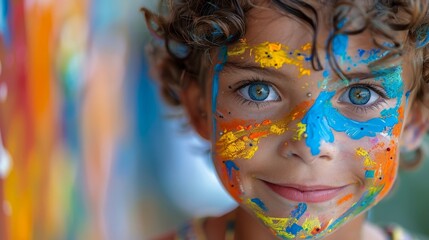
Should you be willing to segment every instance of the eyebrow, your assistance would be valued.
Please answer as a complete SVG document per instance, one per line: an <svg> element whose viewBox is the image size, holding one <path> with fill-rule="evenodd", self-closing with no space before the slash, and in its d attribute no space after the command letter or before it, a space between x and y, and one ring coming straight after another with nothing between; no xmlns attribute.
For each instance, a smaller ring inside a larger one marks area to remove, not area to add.
<svg viewBox="0 0 429 240"><path fill-rule="evenodd" d="M279 78L289 78L291 77L282 72L276 69L272 68L264 67L246 62L241 62L227 61L224 66L226 70L228 68L233 68L243 70L255 72L265 75L275 76Z"/></svg>
<svg viewBox="0 0 429 240"><path fill-rule="evenodd" d="M262 67L248 62L227 61L224 66L226 70L228 68L233 68L243 70L261 73L265 75L275 76L279 78L285 78L290 79L291 77L275 68ZM354 80L364 80L382 76L384 74L375 74L370 72L366 72L356 71L357 72L344 73L347 78L349 81ZM337 81L341 81L340 77L333 82Z"/></svg>

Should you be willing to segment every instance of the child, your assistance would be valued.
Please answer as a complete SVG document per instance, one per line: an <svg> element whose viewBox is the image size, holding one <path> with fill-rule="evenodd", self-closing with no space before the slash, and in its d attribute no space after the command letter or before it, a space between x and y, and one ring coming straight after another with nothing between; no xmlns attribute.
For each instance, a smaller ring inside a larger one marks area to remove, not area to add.
<svg viewBox="0 0 429 240"><path fill-rule="evenodd" d="M417 150L428 127L428 56L429 28L428 5L427 0L403 1L379 1L221 0L170 0L169 17L160 17L143 8L149 28L157 39L165 44L152 50L152 55L163 93L171 104L183 106L187 111L191 124L200 135L212 143L212 155L216 170L225 188L239 204L238 208L224 216L197 221L165 239L348 239L388 239L388 232L365 221L365 212L386 196L396 179L399 163L399 150Z"/></svg>

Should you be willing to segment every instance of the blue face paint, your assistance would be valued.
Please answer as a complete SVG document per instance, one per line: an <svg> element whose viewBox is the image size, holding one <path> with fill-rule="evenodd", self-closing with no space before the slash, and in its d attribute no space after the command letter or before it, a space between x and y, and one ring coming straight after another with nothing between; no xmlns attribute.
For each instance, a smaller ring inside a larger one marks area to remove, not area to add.
<svg viewBox="0 0 429 240"><path fill-rule="evenodd" d="M267 212L268 210L264 203L258 198L254 198L250 200L252 201L251 202L255 203L262 211Z"/></svg>
<svg viewBox="0 0 429 240"><path fill-rule="evenodd" d="M218 59L221 63L216 64L214 68L214 74L212 84L212 116L213 133L217 133L216 126L216 116L217 100L219 85L219 75L223 68L227 60L227 48L226 46L222 46L219 51L219 54ZM213 142L215 142L215 134L213 134Z"/></svg>
<svg viewBox="0 0 429 240"><path fill-rule="evenodd" d="M365 178L374 178L375 174L375 171L373 170L366 170L365 173Z"/></svg>
<svg viewBox="0 0 429 240"><path fill-rule="evenodd" d="M296 209L294 209L291 213L291 217L297 219L295 220L299 220L305 212L307 209L307 204L305 203L299 203ZM297 224L298 223L293 223L285 229L287 233L289 233L295 235L299 232L303 230L303 227Z"/></svg>
<svg viewBox="0 0 429 240"><path fill-rule="evenodd" d="M291 217L298 219L300 219L303 214L304 214L307 209L307 204L305 203L299 203L297 207L291 212Z"/></svg>
<svg viewBox="0 0 429 240"><path fill-rule="evenodd" d="M356 216L357 215L368 208L375 200L378 195L383 188L378 188L374 191L366 191L363 195L358 202L357 202L349 209L345 212L331 224L329 226L324 232L330 232L335 229L346 221L352 216Z"/></svg>
<svg viewBox="0 0 429 240"><path fill-rule="evenodd" d="M348 36L344 34L339 34L334 37L332 44L333 53L342 60L344 61L348 59L349 58L347 53L348 43Z"/></svg>
<svg viewBox="0 0 429 240"><path fill-rule="evenodd" d="M389 134L394 125L398 123L398 109L401 103L403 88L403 83L401 77L402 68L399 67L392 70L388 73L384 73L384 76L378 78L383 80L383 85L386 89L387 94L389 98L397 98L397 103L395 107L383 110L380 118L375 118L362 122L350 119L341 114L337 109L332 106L331 100L335 93L334 91L330 92L323 91L319 95L314 104L303 118L302 123L306 125L306 134L307 132L306 145L310 148L312 155L316 155L320 153L321 140L331 144L334 140L332 129L338 132L344 132L351 138L355 140L365 137L373 137L377 134L387 130Z"/></svg>
<svg viewBox="0 0 429 240"><path fill-rule="evenodd" d="M232 161L230 160L225 161L224 163L226 167L229 180L232 181L232 170L234 170L238 171L239 169L236 164Z"/></svg>
<svg viewBox="0 0 429 240"><path fill-rule="evenodd" d="M429 24L424 24L418 29L416 34L417 36L416 47L419 48L425 47L429 42Z"/></svg>

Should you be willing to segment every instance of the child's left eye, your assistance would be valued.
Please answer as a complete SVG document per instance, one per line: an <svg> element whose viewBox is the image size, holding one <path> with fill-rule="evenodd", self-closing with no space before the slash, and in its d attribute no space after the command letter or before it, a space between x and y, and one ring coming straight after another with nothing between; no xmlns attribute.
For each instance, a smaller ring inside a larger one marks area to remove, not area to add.
<svg viewBox="0 0 429 240"><path fill-rule="evenodd" d="M273 89L273 87L266 83L262 82L252 82L240 88L238 91L242 97L249 101L258 102L278 101L279 100L279 96L277 92Z"/></svg>
<svg viewBox="0 0 429 240"><path fill-rule="evenodd" d="M369 87L363 86L357 85L359 86L353 86L349 88L340 96L339 101L348 103L359 106L363 106L363 107L371 105L375 102L380 98L380 94L377 93Z"/></svg>

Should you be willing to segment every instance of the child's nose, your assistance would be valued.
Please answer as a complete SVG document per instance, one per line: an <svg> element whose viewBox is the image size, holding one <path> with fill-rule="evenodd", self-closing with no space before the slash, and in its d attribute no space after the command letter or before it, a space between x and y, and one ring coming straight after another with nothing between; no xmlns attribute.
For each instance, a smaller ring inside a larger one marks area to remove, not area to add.
<svg viewBox="0 0 429 240"><path fill-rule="evenodd" d="M301 140L288 139L288 140L281 143L279 147L279 151L281 156L287 159L296 159L302 161L307 164L312 164L320 160L330 161L335 158L337 152L333 143L322 142L320 146L320 152L314 156L311 152L311 149L307 146L306 142L306 138L302 138Z"/></svg>

